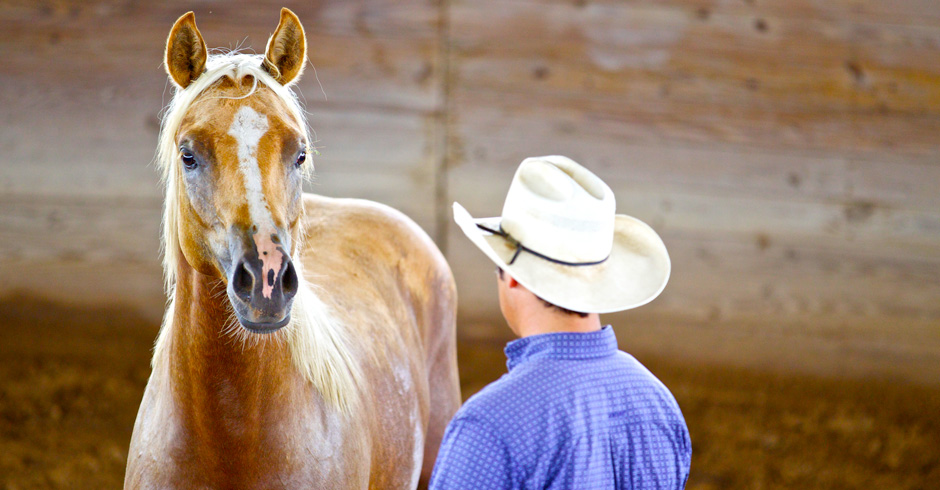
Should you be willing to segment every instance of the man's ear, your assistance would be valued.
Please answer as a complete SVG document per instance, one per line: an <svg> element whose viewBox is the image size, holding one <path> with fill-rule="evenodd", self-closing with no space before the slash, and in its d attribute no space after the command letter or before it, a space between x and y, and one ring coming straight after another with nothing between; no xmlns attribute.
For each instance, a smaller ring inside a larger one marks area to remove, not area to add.
<svg viewBox="0 0 940 490"><path fill-rule="evenodd" d="M202 36L196 26L194 13L190 11L179 18L171 29L168 39L165 54L165 63L167 72L173 81L182 88L186 88L205 71L207 55L207 48Z"/></svg>
<svg viewBox="0 0 940 490"><path fill-rule="evenodd" d="M277 81L285 86L297 81L305 66L306 58L306 40L303 28L297 16L290 10L282 7L279 24L267 43L263 64L264 69Z"/></svg>

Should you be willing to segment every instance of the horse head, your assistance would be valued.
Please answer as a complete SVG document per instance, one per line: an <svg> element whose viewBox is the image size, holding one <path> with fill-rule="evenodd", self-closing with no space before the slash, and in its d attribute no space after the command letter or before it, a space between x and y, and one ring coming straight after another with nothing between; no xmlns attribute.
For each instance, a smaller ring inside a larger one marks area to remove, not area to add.
<svg viewBox="0 0 940 490"><path fill-rule="evenodd" d="M304 68L306 41L302 26L293 12L282 8L280 22L268 42L265 55L230 54L210 57L192 12L183 15L171 29L166 48L166 69L178 92L163 127L162 149L169 204L165 214L165 235L177 235L166 243L176 244L186 262L200 273L221 279L237 320L253 333L274 332L289 323L292 303L299 286L298 272L291 259L301 240L302 183L307 163L308 139L303 114L287 87L296 82ZM212 66L218 57L225 58L225 67ZM166 250L167 256L179 252Z"/></svg>

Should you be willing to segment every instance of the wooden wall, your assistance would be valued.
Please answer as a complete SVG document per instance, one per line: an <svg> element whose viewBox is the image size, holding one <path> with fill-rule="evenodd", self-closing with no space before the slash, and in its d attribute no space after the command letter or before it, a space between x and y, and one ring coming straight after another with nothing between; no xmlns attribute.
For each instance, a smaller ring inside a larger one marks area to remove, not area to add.
<svg viewBox="0 0 940 490"><path fill-rule="evenodd" d="M619 211L645 220L661 233L673 257L673 278L662 296L649 306L614 317L624 348L703 360L851 375L879 375L940 383L940 7L929 0L765 0L506 0L255 2L134 2L65 0L0 5L0 271L0 294L21 290L66 301L127 303L156 318L162 310L157 247L161 191L152 165L159 111L170 95L160 63L165 37L175 17L192 8L209 46L260 48L276 24L278 7L286 2L305 22L312 65L300 85L320 147L314 193L372 198L402 209L424 227L447 253L458 280L464 338L506 336L490 319L497 314L491 267L450 222L450 202L459 201L476 216L498 215L515 166L526 156L565 153L600 174L616 192Z"/></svg>

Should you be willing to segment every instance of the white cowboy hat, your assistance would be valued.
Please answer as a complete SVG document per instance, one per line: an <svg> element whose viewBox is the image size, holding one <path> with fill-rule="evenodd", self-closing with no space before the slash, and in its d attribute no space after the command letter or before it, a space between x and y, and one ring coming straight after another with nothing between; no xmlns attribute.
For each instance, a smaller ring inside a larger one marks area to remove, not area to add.
<svg viewBox="0 0 940 490"><path fill-rule="evenodd" d="M475 219L457 202L453 204L455 221L470 240L494 262L534 294L551 303L573 311L593 313L606 313L639 307L651 301L661 293L669 278L671 265L665 246L655 231L643 222L630 216L615 214L615 198L610 188L597 176L567 157L559 156L525 158L516 172L505 200L501 217Z"/></svg>

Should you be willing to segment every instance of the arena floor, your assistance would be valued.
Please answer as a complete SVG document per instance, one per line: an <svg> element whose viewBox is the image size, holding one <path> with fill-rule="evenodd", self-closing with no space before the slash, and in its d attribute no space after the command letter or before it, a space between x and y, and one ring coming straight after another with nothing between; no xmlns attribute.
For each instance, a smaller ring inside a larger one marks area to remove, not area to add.
<svg viewBox="0 0 940 490"><path fill-rule="evenodd" d="M894 383L828 379L757 372L721 366L693 366L675 360L639 357L674 393L685 414L693 440L693 461L689 489L760 489L783 488L824 489L937 489L940 475L940 389ZM120 488L132 426L149 370L149 353L158 326L119 310L65 308L20 297L0 302L0 439L0 490ZM484 342L464 342L458 347L464 396L468 396L505 371L501 345Z"/></svg>

